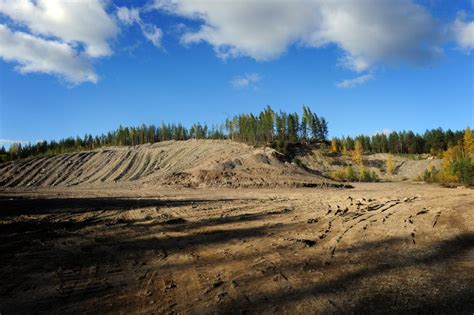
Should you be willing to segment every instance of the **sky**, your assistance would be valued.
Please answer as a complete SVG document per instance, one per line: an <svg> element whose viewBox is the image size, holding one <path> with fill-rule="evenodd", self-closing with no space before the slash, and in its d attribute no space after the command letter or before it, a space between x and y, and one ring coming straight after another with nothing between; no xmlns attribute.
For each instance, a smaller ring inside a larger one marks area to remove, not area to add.
<svg viewBox="0 0 474 315"><path fill-rule="evenodd" d="M267 105L277 110L300 113L303 103L328 120L330 136L369 134L391 130L411 130L422 133L427 129L439 127L459 130L474 124L474 0L258 0L146 0L142 1L62 0L0 0L0 145L7 145L13 141L33 142L87 134L101 134L123 126L171 122L216 124L235 114L251 112L257 113Z"/></svg>

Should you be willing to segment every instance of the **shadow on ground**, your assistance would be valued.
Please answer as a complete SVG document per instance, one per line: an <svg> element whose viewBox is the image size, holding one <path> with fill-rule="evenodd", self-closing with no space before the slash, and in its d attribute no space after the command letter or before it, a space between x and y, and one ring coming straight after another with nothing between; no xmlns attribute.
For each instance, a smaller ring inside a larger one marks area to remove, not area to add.
<svg viewBox="0 0 474 315"><path fill-rule="evenodd" d="M131 309L140 309L141 298L124 301L118 298L126 293L139 291L152 268L150 262L158 260L166 261L169 256L186 252L191 249L221 246L234 242L252 242L256 244L283 230L294 229L291 223L275 223L270 220L284 214L287 210L242 214L219 218L208 218L196 221L184 221L172 226L162 222L111 222L105 218L74 221L35 219L26 216L92 212L99 210L124 210L147 207L177 207L229 201L225 200L178 200L91 198L67 198L63 199L30 199L0 200L0 218L7 219L0 227L0 313L72 312L116 312ZM320 313L411 312L472 313L474 309L474 272L465 267L464 262L473 250L474 234L465 233L435 243L428 247L408 246L405 239L392 237L339 248L335 256L330 260L309 249L304 255L294 256L295 251L307 251L291 244L277 248L268 248L256 253L243 251L229 259L225 257L200 261L201 266L210 268L235 263L248 266L249 275L244 277L234 295L222 300L207 299L206 312L213 313L305 312L311 309ZM252 270L252 261L276 253L285 259L272 262L262 271ZM157 272L163 274L178 270L185 272L196 265L196 260L170 266L160 265ZM274 290L267 290L266 284L274 284L276 277L286 278L285 287L274 286ZM102 299L116 303L101 304Z"/></svg>

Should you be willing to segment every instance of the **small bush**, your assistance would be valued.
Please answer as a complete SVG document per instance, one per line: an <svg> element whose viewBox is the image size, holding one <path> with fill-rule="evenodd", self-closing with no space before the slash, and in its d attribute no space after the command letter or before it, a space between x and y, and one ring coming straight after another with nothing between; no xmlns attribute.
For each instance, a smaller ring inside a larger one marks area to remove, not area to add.
<svg viewBox="0 0 474 315"><path fill-rule="evenodd" d="M347 165L345 169L345 177L347 181L353 181L357 180L357 177L354 170L351 166Z"/></svg>
<svg viewBox="0 0 474 315"><path fill-rule="evenodd" d="M357 174L354 169L348 164L344 169L341 168L334 171L329 174L329 177L335 180L345 182L352 182L356 181L363 182L374 182L379 180L377 173L368 171L364 166L360 168Z"/></svg>
<svg viewBox="0 0 474 315"><path fill-rule="evenodd" d="M458 159L454 161L450 168L451 173L454 174L457 179L466 186L474 186L474 165L469 158L465 157Z"/></svg>
<svg viewBox="0 0 474 315"><path fill-rule="evenodd" d="M424 171L423 177L423 181L430 183L439 181L439 171L434 167L430 166L429 168Z"/></svg>
<svg viewBox="0 0 474 315"><path fill-rule="evenodd" d="M375 172L371 172L364 167L361 167L359 171L359 181L362 182L373 182L378 181L378 177L376 173Z"/></svg>

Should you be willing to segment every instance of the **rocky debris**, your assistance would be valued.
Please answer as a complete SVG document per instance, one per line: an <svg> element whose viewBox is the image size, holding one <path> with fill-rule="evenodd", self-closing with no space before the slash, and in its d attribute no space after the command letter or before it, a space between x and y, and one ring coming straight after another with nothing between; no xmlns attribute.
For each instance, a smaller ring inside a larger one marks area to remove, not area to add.
<svg viewBox="0 0 474 315"><path fill-rule="evenodd" d="M174 281L172 280L165 280L165 285L164 290L165 292L175 288L177 287Z"/></svg>

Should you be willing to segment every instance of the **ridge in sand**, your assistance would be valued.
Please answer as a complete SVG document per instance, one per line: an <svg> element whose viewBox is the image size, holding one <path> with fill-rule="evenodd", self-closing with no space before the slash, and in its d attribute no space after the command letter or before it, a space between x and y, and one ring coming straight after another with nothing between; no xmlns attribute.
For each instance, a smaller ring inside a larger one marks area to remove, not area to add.
<svg viewBox="0 0 474 315"><path fill-rule="evenodd" d="M474 309L474 195L472 189L449 189L438 186L412 182L353 183L353 189L337 189L338 184L319 175L318 170L333 166L316 156L305 157L309 169L286 162L276 150L253 147L229 141L191 141L128 147L114 147L48 157L36 157L0 165L0 314L64 313L157 314L229 314L388 313L472 313ZM404 163L412 169L419 169L412 163Z"/></svg>

